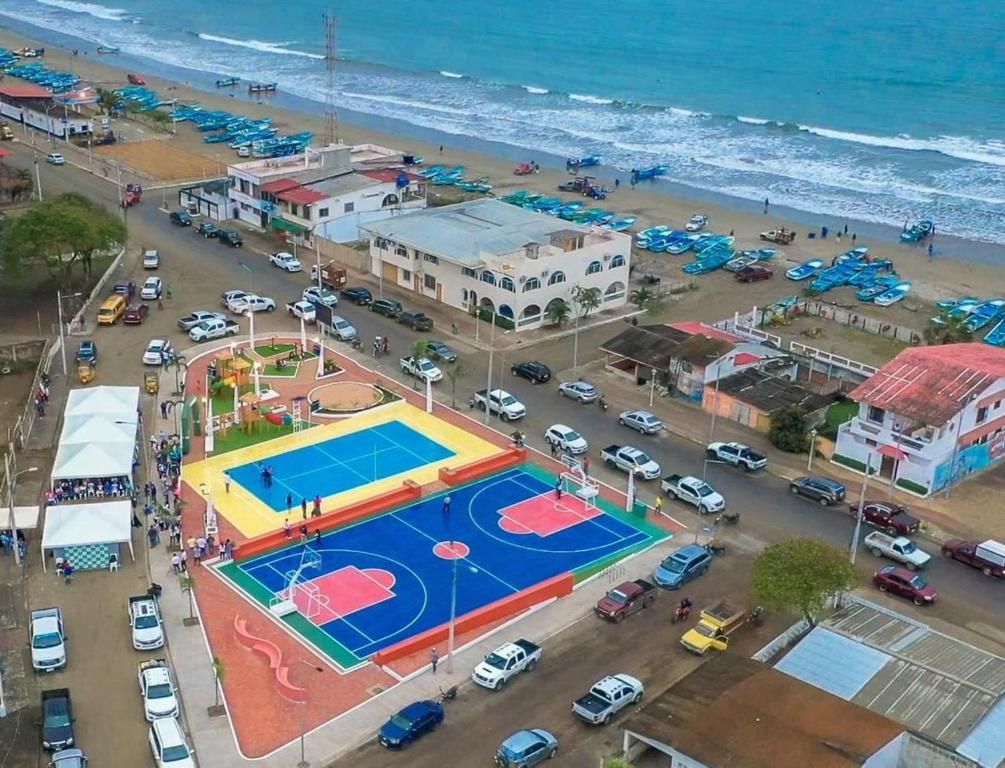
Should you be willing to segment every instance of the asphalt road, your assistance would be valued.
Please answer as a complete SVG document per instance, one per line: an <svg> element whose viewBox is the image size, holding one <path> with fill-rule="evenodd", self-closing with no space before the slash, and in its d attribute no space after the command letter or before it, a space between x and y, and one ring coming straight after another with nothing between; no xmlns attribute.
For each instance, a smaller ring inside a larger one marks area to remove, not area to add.
<svg viewBox="0 0 1005 768"><path fill-rule="evenodd" d="M461 712L464 728L450 728L460 739L434 737L410 750L411 765L439 765L453 753L451 764L465 764L477 743L482 754L513 729L532 723L566 723L563 743L587 743L592 762L581 757L573 762L566 749L559 764L594 765L611 735L592 733L572 721L567 711L569 698L602 674L613 671L611 658L629 658L653 680L667 681L682 671L676 662L665 664L664 643L674 644L676 637L663 626L669 616L662 611L638 617L623 627L630 635L611 628L598 632L591 625L569 630L548 653L562 662L543 664L535 676L500 694L466 690L447 714L451 721ZM176 318L196 308L219 309L219 293L230 288L250 289L274 298L280 306L298 296L309 280L305 274L288 274L270 266L264 253L270 244L261 237L248 236L245 248L238 251L170 224L167 215L157 210L163 193L151 190L142 204L128 212L133 257L118 276L142 279L134 257L145 247L157 247L165 264L160 272L175 293L163 312L155 311L141 328L114 327L95 334L102 355L99 370L100 383L137 383L141 377L140 354L148 339L165 334L180 349L191 344L175 325ZM508 367L518 359L540 359L561 373L571 367L571 338L495 354L493 383L500 382L527 405L529 415L519 425L531 446L547 451L542 435L547 426L560 421L577 429L590 441L594 473L604 481L623 488L626 476L601 466L598 450L611 443L628 443L644 449L662 465L663 471L702 475L704 448L666 432L656 437L642 437L617 425L617 411L645 404L614 397L606 414L595 405L582 406L557 396L556 383L538 386L510 377ZM845 509L827 509L789 495L785 480L766 472L749 475L714 463L707 467L708 480L743 517L726 535L737 549L752 551L784 536L816 536L838 547L849 547L854 520ZM941 593L938 604L915 615L932 615L973 629L1000 626L1003 586L968 568L936 557L926 575ZM363 308L340 305L338 312L356 326L365 344L377 334L391 338L391 355L374 362L384 373L401 378L396 361L419 335ZM71 166L57 168L41 165L42 185L47 195L73 189L115 207L115 186ZM463 338L446 338L472 367L472 374L458 385L458 402L465 402L471 391L485 386L488 356ZM689 507L668 502L665 511L690 527L681 537L688 542L703 524ZM256 318L256 335L272 330L294 331L300 325L279 312ZM612 333L609 327L580 334L580 360L596 357L597 344ZM351 763L360 766L390 765L394 757L370 748ZM702 590L725 590L730 580L712 572ZM866 552L858 558L864 582L877 564ZM656 481L640 485L639 498L652 502L657 489ZM31 167L22 147L14 145L15 155L7 161ZM449 382L436 385L441 396L449 401ZM97 713L78 711L79 719L101 717ZM905 602L897 606L909 613L919 610ZM124 692L135 705L135 690ZM643 644L652 638L662 638L659 643ZM92 685L103 685L96 674Z"/></svg>

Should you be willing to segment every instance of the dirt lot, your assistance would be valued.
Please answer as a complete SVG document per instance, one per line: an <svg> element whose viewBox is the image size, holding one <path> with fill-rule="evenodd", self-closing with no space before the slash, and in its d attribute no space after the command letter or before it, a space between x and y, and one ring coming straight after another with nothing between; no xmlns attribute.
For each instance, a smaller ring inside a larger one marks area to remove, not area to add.
<svg viewBox="0 0 1005 768"><path fill-rule="evenodd" d="M94 149L95 153L107 158L113 158L125 165L157 180L166 181L191 180L225 175L227 161L232 159L232 150L225 154L223 149L211 156L196 153L183 148L174 141L157 139L145 141L123 143Z"/></svg>

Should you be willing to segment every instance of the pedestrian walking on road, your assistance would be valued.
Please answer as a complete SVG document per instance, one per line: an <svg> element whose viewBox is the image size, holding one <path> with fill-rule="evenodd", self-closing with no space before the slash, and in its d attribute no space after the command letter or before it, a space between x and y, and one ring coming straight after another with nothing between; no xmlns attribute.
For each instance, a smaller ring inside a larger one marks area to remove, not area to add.
<svg viewBox="0 0 1005 768"><path fill-rule="evenodd" d="M316 495L314 499L313 504L312 517L321 517L321 499L320 495Z"/></svg>
<svg viewBox="0 0 1005 768"><path fill-rule="evenodd" d="M183 573L187 572L188 551L184 549L180 551L181 571Z"/></svg>
<svg viewBox="0 0 1005 768"><path fill-rule="evenodd" d="M430 660L433 674L437 673L436 672L439 659L438 653L435 647L430 649Z"/></svg>
<svg viewBox="0 0 1005 768"><path fill-rule="evenodd" d="M583 472L585 477L590 477L590 461L591 461L589 456L585 456L582 463Z"/></svg>
<svg viewBox="0 0 1005 768"><path fill-rule="evenodd" d="M551 457L556 460L558 452L558 447L555 442L549 441Z"/></svg>
<svg viewBox="0 0 1005 768"><path fill-rule="evenodd" d="M229 495L231 479L228 472L224 472L225 492Z"/></svg>
<svg viewBox="0 0 1005 768"><path fill-rule="evenodd" d="M382 342L382 354L387 355L390 350L390 344L389 337L385 335Z"/></svg>
<svg viewBox="0 0 1005 768"><path fill-rule="evenodd" d="M657 496L655 503L655 511L656 515L661 515L663 508L663 497Z"/></svg>

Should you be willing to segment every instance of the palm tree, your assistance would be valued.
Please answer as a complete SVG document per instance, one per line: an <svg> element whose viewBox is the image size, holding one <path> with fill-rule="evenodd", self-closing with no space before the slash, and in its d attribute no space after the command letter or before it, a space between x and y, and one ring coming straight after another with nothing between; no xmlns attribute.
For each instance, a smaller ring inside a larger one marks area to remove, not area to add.
<svg viewBox="0 0 1005 768"><path fill-rule="evenodd" d="M410 354L416 364L419 360L427 355L427 340L416 340L411 347ZM418 389L418 384L419 376L413 374L413 389Z"/></svg>
<svg viewBox="0 0 1005 768"><path fill-rule="evenodd" d="M561 298L555 298L546 306L545 317L552 324L560 326L564 324L569 318L571 314L571 308L565 300Z"/></svg>
<svg viewBox="0 0 1005 768"><path fill-rule="evenodd" d="M645 309L649 302L656 298L656 293L644 286L635 289L631 291L629 298L630 303L641 309Z"/></svg>
<svg viewBox="0 0 1005 768"><path fill-rule="evenodd" d="M449 362L444 365L444 373L451 384L451 407L456 409L456 387L458 382L468 376L472 371L471 367L458 357L455 361Z"/></svg>
<svg viewBox="0 0 1005 768"><path fill-rule="evenodd" d="M186 575L179 576L179 585L182 591L188 594L189 606L189 617L183 621L185 624L190 626L198 623L198 619L194 615L194 593L196 585L196 581L193 577Z"/></svg>
<svg viewBox="0 0 1005 768"><path fill-rule="evenodd" d="M940 310L939 316L930 320L928 326L924 329L923 336L927 345L941 345L968 342L973 340L974 332L966 326L967 315L955 316L946 310Z"/></svg>
<svg viewBox="0 0 1005 768"><path fill-rule="evenodd" d="M588 316L590 312L600 306L602 297L600 289L596 287L586 288L579 286L575 286L572 291L571 296L572 301L578 308L578 315L584 318Z"/></svg>
<svg viewBox="0 0 1005 768"><path fill-rule="evenodd" d="M220 706L220 692L226 673L226 668L223 660L219 657L214 655L212 659L212 664L215 680L215 696L213 708L214 710Z"/></svg>
<svg viewBox="0 0 1005 768"><path fill-rule="evenodd" d="M98 89L98 94L100 102L105 112L110 114L118 108L122 103L123 99L121 95L110 89Z"/></svg>

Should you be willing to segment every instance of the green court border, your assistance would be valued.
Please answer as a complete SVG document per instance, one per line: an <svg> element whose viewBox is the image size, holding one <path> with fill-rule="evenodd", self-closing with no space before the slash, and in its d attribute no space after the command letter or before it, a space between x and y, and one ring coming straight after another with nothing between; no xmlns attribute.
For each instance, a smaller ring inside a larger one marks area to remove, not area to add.
<svg viewBox="0 0 1005 768"><path fill-rule="evenodd" d="M605 513L648 536L650 540L629 546L571 571L577 584L616 563L669 537L670 533L635 514L625 511L611 501L598 496L595 503ZM282 618L271 617L292 632L296 638L302 640L330 659L341 669L348 671L369 662L369 657L361 658L343 646L301 614L295 613ZM267 614L270 601L275 595L242 570L237 561L231 560L213 566L216 572L236 590L246 596ZM530 462L520 464L486 474L464 485L484 482L493 477L515 469L520 469L552 486L558 476ZM335 532L411 506L417 501L412 500L330 529L327 533ZM249 561L301 546L298 540L252 556ZM419 500L424 501L449 494L455 489L450 488L431 494L422 496Z"/></svg>

